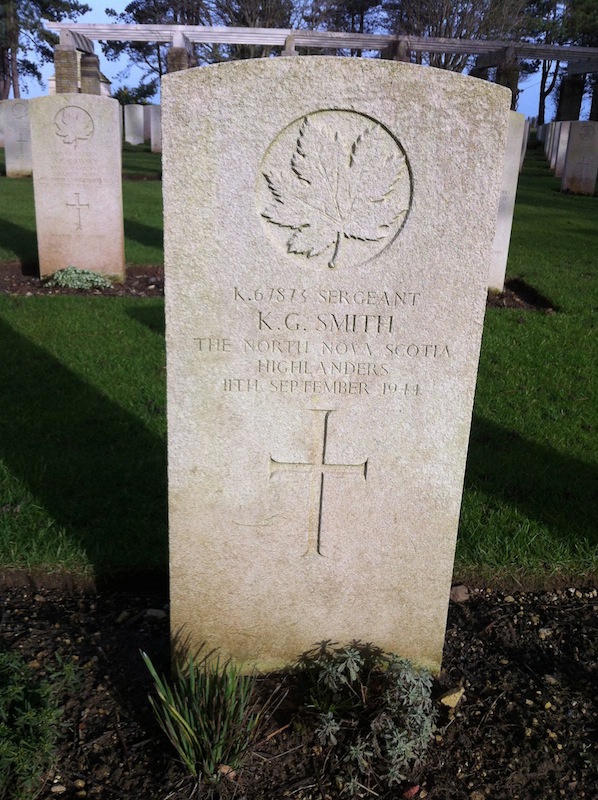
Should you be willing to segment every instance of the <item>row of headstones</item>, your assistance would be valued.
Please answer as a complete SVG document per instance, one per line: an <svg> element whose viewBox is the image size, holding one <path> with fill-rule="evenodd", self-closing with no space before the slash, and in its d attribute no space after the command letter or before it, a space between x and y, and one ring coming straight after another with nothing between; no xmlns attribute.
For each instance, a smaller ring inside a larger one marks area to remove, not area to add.
<svg viewBox="0 0 598 800"><path fill-rule="evenodd" d="M128 104L123 107L124 141L134 145L142 144L147 141L151 141L151 152L162 152L161 107L156 105Z"/></svg>
<svg viewBox="0 0 598 800"><path fill-rule="evenodd" d="M29 100L0 100L0 147L4 147L7 177L16 178L30 176L32 172L32 157L29 112ZM161 111L160 105L142 105L130 104L119 110L118 131L124 141L136 145L151 141L151 152L158 153L162 150Z"/></svg>
<svg viewBox="0 0 598 800"><path fill-rule="evenodd" d="M598 122L590 121L556 121L538 127L537 132L538 140L543 143L546 157L555 176L561 179L561 191L584 195L595 195L598 170Z"/></svg>

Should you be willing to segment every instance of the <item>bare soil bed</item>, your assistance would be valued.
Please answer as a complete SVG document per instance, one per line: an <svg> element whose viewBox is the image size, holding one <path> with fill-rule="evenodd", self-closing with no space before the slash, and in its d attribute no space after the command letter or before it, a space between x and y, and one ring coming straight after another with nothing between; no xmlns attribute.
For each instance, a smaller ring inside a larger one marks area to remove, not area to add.
<svg viewBox="0 0 598 800"><path fill-rule="evenodd" d="M438 731L425 765L404 785L385 796L392 798L410 797L449 800L519 800L598 797L598 774L596 688L598 681L597 593L594 588L571 588L553 591L506 594L490 590L458 590L450 607L443 668L434 688L437 699L452 689L465 689L454 712L439 701ZM55 654L78 663L82 679L77 695L66 699L64 736L53 768L39 797L173 799L189 797L182 780L185 774L154 721L146 698L152 686L139 652L148 652L161 672L169 669L168 609L166 593L91 592L15 587L1 592L0 648L20 651L32 668L42 676L55 665ZM320 800L341 797L326 764L326 754L298 722L302 716L301 700L289 676L271 676L261 682L262 692L269 693L276 682L290 690L286 699L262 730L243 772L233 781L225 781L223 796L260 800L284 798Z"/></svg>

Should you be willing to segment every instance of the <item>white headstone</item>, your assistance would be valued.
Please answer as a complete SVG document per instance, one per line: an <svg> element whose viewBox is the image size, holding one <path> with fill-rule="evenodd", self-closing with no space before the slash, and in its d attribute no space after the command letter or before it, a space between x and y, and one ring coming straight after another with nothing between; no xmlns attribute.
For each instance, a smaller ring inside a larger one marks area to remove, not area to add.
<svg viewBox="0 0 598 800"><path fill-rule="evenodd" d="M586 122L578 121L571 123L564 169L561 184L561 191L571 192L577 194L593 195L595 193L598 168L598 122L590 121Z"/></svg>
<svg viewBox="0 0 598 800"><path fill-rule="evenodd" d="M556 148L555 177L562 177L565 161L566 154L571 122L569 121L562 121L560 125L558 136L558 140Z"/></svg>
<svg viewBox="0 0 598 800"><path fill-rule="evenodd" d="M561 127L563 123L561 121L553 122L553 128L550 145L549 159L550 169L554 172L556 168L556 164Z"/></svg>
<svg viewBox="0 0 598 800"><path fill-rule="evenodd" d="M519 172L521 172L523 168L529 139L530 127L530 123L528 119L525 119L521 141L520 161L519 168Z"/></svg>
<svg viewBox="0 0 598 800"><path fill-rule="evenodd" d="M4 119L2 107L3 101L0 100L0 148L4 148Z"/></svg>
<svg viewBox="0 0 598 800"><path fill-rule="evenodd" d="M519 173L522 146L525 130L525 120L524 115L510 110L506 152L504 159L500 202L489 275L489 288L495 290L502 291L504 287L510 240Z"/></svg>
<svg viewBox="0 0 598 800"><path fill-rule="evenodd" d="M136 104L129 104L124 106L124 132L125 142L134 145L143 144L144 140L144 106Z"/></svg>
<svg viewBox="0 0 598 800"><path fill-rule="evenodd" d="M121 175L121 154L118 118L120 106L116 100L88 94L59 94L30 100L34 175L34 189L40 275L45 276L70 266L94 271L121 279L124 275L124 244Z"/></svg>
<svg viewBox="0 0 598 800"><path fill-rule="evenodd" d="M142 106L144 115L143 134L144 141L149 141L151 137L151 126L152 110L155 106L148 104Z"/></svg>
<svg viewBox="0 0 598 800"><path fill-rule="evenodd" d="M162 80L168 383L172 630L193 648L203 643L247 668L267 670L284 666L318 641L370 641L438 671L442 651L492 244L496 222L511 92L502 87L445 71L392 61L308 56L238 62L169 74Z"/></svg>
<svg viewBox="0 0 598 800"><path fill-rule="evenodd" d="M32 172L31 147L31 138L29 124L29 100L2 100L2 111L4 126L4 138L6 173L8 178L17 178L31 176Z"/></svg>
<svg viewBox="0 0 598 800"><path fill-rule="evenodd" d="M162 153L162 139L161 116L161 109L160 105L153 105L151 108L151 152L156 153Z"/></svg>

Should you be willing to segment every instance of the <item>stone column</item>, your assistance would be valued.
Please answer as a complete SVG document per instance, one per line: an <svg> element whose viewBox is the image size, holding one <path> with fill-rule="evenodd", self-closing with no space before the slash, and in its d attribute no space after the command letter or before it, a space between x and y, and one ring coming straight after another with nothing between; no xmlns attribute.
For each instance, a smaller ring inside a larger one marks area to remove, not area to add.
<svg viewBox="0 0 598 800"><path fill-rule="evenodd" d="M81 57L81 93L95 95L101 95L100 84L99 60L98 56L91 54L83 54Z"/></svg>
<svg viewBox="0 0 598 800"><path fill-rule="evenodd" d="M511 89L512 94L511 109L515 111L518 93L519 67L514 48L509 47L504 50L501 56L496 75L496 83Z"/></svg>
<svg viewBox="0 0 598 800"><path fill-rule="evenodd" d="M189 54L186 48L182 47L172 47L168 50L167 57L167 72L169 73L186 70L191 66Z"/></svg>
<svg viewBox="0 0 598 800"><path fill-rule="evenodd" d="M556 120L577 121L579 118L585 85L585 75L564 75L559 92L558 108L557 106Z"/></svg>
<svg viewBox="0 0 598 800"><path fill-rule="evenodd" d="M57 45L54 50L54 58L56 82L56 93L59 94L79 92L79 58L76 49L72 47Z"/></svg>

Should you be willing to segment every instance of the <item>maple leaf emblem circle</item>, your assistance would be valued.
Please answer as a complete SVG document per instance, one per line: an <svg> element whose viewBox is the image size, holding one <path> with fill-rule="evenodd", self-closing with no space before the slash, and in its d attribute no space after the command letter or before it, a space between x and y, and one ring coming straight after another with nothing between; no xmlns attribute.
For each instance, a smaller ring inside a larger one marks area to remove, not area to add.
<svg viewBox="0 0 598 800"><path fill-rule="evenodd" d="M55 132L58 137L67 145L74 145L76 149L78 141L86 141L90 139L94 132L94 127L92 118L84 109L77 106L66 106L57 113L54 120Z"/></svg>
<svg viewBox="0 0 598 800"><path fill-rule="evenodd" d="M411 179L405 153L388 131L375 121L352 112L331 112L325 117L325 113L303 117L287 167L262 172L271 201L260 214L273 225L291 230L285 241L287 253L302 254L309 258L325 254L329 268L336 268L342 260L343 243L349 240L362 243L383 241L394 231L398 231L408 212L411 198ZM343 126L343 119L352 118Z"/></svg>

